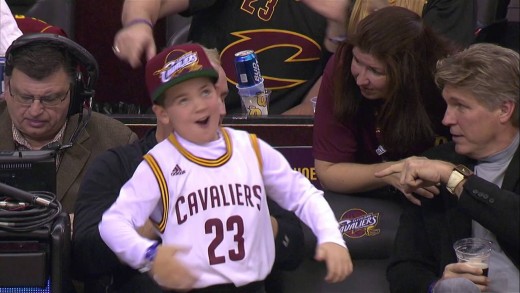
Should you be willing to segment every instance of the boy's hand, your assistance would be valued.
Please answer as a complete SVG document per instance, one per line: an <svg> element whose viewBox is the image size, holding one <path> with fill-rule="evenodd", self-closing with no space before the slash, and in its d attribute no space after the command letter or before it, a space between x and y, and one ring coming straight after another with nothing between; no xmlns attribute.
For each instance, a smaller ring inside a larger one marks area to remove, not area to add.
<svg viewBox="0 0 520 293"><path fill-rule="evenodd" d="M326 282L335 283L344 280L347 276L351 274L353 270L353 266L350 255L347 249L335 243L328 242L322 244L317 247L316 252L315 259L318 261L325 261L327 268L327 274L325 278Z"/></svg>
<svg viewBox="0 0 520 293"><path fill-rule="evenodd" d="M162 287L175 290L186 291L192 288L197 279L189 270L185 265L176 258L175 254L182 253L183 250L177 247L160 245L158 248L157 253L152 266L151 274L154 280Z"/></svg>

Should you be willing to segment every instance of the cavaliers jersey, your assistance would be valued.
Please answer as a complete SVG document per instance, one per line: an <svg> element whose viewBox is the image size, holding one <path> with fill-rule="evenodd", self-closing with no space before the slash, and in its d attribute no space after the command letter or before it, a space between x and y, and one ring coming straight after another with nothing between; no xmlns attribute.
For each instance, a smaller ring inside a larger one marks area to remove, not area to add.
<svg viewBox="0 0 520 293"><path fill-rule="evenodd" d="M317 234L319 243L332 242L345 246L334 215L322 195L304 176L292 169L282 155L264 142L244 131L222 128L218 140L202 145L193 144L174 134L154 147L145 157L130 180L124 185L116 202L104 215L100 227L101 235L109 247L123 260L136 269L143 266L145 251L153 242L141 238L134 229L143 225L148 217L155 224L163 243L183 248L183 252L175 255L199 278L194 288L201 288L217 284L230 283L240 286L264 279L271 270L275 254L273 233L266 198L266 193L281 206L294 211Z"/></svg>
<svg viewBox="0 0 520 293"><path fill-rule="evenodd" d="M270 97L269 114L279 114L299 104L313 85L321 75L325 63L321 60L324 53L323 43L326 27L326 19L315 12L302 2L294 0L275 1L269 0L190 0L189 9L184 14L193 16L190 29L189 40L199 43L209 48L217 48L221 55L222 65L228 79L230 92L226 100L226 108L229 114L241 112L241 105L240 98L236 89L237 77L234 65L234 54L243 50L254 50L257 55L265 87L273 91Z"/></svg>

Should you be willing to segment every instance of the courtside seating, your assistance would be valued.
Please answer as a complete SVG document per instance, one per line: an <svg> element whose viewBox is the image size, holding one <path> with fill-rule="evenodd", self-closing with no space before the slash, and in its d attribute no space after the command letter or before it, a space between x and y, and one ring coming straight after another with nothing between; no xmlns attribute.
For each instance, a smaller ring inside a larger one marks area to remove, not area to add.
<svg viewBox="0 0 520 293"><path fill-rule="evenodd" d="M400 195L396 194L394 199L388 198L388 195L382 197L367 194L353 195L336 194L327 192L325 196L340 223L344 238L350 252L354 267L353 273L342 283L330 284L324 281L326 270L325 264L314 260L316 239L310 230L304 226L306 258L296 270L282 273L281 284L283 292L333 293L338 292L376 292L380 293L389 292L389 287L386 278L386 268L397 230L402 209L400 203Z"/></svg>

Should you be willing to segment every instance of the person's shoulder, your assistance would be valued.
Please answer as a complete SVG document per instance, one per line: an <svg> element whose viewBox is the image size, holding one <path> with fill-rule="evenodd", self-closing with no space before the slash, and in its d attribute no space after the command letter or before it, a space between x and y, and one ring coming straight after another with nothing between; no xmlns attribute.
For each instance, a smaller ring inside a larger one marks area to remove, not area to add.
<svg viewBox="0 0 520 293"><path fill-rule="evenodd" d="M126 125L120 121L114 118L108 116L104 114L96 113L98 112L93 112L87 125L87 129L102 129L106 133L115 133L115 134L119 133L127 135L133 131Z"/></svg>
<svg viewBox="0 0 520 293"><path fill-rule="evenodd" d="M103 164L111 166L116 165L125 166L124 169L135 169L141 160L143 155L148 151L148 147L146 145L146 141L142 139L130 143L118 146L109 149L101 153L95 160L98 164Z"/></svg>
<svg viewBox="0 0 520 293"><path fill-rule="evenodd" d="M433 159L447 161L454 163L456 163L462 161L464 157L456 153L455 148L455 144L452 142L446 142L448 143L441 144L425 151L422 155L430 159Z"/></svg>
<svg viewBox="0 0 520 293"><path fill-rule="evenodd" d="M227 133L230 137L232 141L242 141L246 140L249 141L252 135L253 136L257 136L254 134L244 130L235 129L230 127L223 127L222 129L227 132Z"/></svg>
<svg viewBox="0 0 520 293"><path fill-rule="evenodd" d="M107 123L111 125L123 125L124 127L124 123L116 119L105 114L103 114L96 112L92 112L91 115L89 123Z"/></svg>
<svg viewBox="0 0 520 293"><path fill-rule="evenodd" d="M244 130L237 129L230 127L222 127L222 129L226 131L229 134L234 135L238 135L243 134L241 135L248 134L250 133Z"/></svg>
<svg viewBox="0 0 520 293"><path fill-rule="evenodd" d="M121 122L115 119L103 114L93 112L85 128L86 133L95 144L94 148L102 149L106 149L131 142L137 140L137 135L127 126ZM71 127L78 124L76 123L77 115L70 117Z"/></svg>

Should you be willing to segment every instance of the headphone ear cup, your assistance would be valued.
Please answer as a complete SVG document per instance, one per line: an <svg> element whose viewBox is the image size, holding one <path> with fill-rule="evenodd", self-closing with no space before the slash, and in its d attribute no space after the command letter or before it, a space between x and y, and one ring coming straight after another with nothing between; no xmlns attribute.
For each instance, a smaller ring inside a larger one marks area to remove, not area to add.
<svg viewBox="0 0 520 293"><path fill-rule="evenodd" d="M76 74L74 81L71 87L70 94L70 102L67 117L69 117L82 111L84 104L86 95L85 94L86 89L85 89L82 77L82 74L79 70Z"/></svg>

